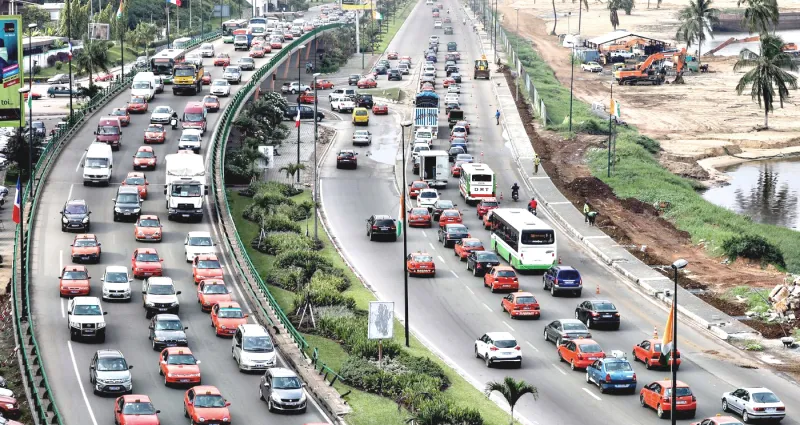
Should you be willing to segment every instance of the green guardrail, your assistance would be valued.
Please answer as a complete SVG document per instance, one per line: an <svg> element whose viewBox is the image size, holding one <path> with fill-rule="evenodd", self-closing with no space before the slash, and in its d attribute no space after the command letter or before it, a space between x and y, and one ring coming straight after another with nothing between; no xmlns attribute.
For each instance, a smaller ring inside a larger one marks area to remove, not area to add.
<svg viewBox="0 0 800 425"><path fill-rule="evenodd" d="M19 352L31 398L31 413L43 424L53 424L64 425L64 420L55 402L55 396L50 385L37 339L35 335L35 325L32 315L30 290L31 280L30 266L31 262L31 241L33 234L32 224L39 205L39 198L36 188L35 182L44 180L57 157L59 152L83 125L88 115L128 88L137 71L134 69L122 78L118 78L108 87L104 89L82 105L67 121L68 125L50 136L33 170L33 180L26 183L21 199L23 209L28 200L28 194L32 193L33 197L28 214L23 216L27 237L23 237L17 225L15 232L12 272L12 306L16 330L15 339L20 348ZM221 31L217 30L195 38L185 48L193 48L204 42L210 41L220 37ZM18 269L24 270L20 289L26 294L24 307L19 299L20 291L17 287ZM23 307L27 313L27 328L23 329L24 321L18 307ZM20 268L18 262L20 255L19 249L24 243L25 249L21 258L22 263ZM37 378L42 380L37 384Z"/></svg>
<svg viewBox="0 0 800 425"><path fill-rule="evenodd" d="M217 192L216 176L219 174L224 183L224 163L228 138L236 113L267 73L276 66L296 48L322 32L341 27L347 24L337 23L319 27L287 45L266 64L254 73L250 81L239 90L225 109L212 137L212 142L211 146L213 154L211 163L212 173L211 185L214 196L215 207L218 213L230 214L230 207L225 187L220 188L224 203L224 208L219 205L220 201ZM238 262L234 261L235 266L242 275L252 275L256 281L260 292L265 297L280 321L292 337L295 342L305 354L311 357L315 366L318 362L316 350L309 354L309 345L303 336L294 326L282 310L253 264L235 227L231 233L236 236L234 243L246 260L245 271ZM338 377L337 373L319 361L321 372L334 375L334 382ZM223 238L229 250L235 252L231 243L231 238ZM263 305L259 303L258 307L269 321L270 320ZM245 285L252 294L256 295L250 285ZM217 162L222 165L222 170L217 169ZM225 220L221 220L223 227Z"/></svg>

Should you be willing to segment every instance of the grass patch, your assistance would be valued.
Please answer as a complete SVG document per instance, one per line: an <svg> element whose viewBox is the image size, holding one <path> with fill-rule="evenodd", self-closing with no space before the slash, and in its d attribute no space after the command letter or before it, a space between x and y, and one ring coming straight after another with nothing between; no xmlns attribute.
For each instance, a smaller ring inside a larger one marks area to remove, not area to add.
<svg viewBox="0 0 800 425"><path fill-rule="evenodd" d="M388 99L397 102L401 100L402 96L402 92L400 88L396 88L380 89L377 88L373 89L366 89L358 90L359 93L370 94L374 96Z"/></svg>
<svg viewBox="0 0 800 425"><path fill-rule="evenodd" d="M64 62L62 68L58 71L55 66L46 68L42 68L40 72L34 75L34 79L47 78L53 77L55 75L69 72L69 66L68 62ZM121 50L117 45L108 50L109 62L108 68L110 70L115 67L117 63L121 60ZM125 63L127 64L134 63L139 55L138 51L125 47ZM88 76L88 73L77 73L77 68L73 62L73 78L83 77ZM100 73L93 73L93 76L103 74L102 70Z"/></svg>
<svg viewBox="0 0 800 425"><path fill-rule="evenodd" d="M396 15L389 19L388 32L381 34L383 40L376 45L376 52L384 52L411 12L416 4L416 2L408 1L405 2Z"/></svg>
<svg viewBox="0 0 800 425"><path fill-rule="evenodd" d="M730 289L723 293L722 297L731 301L736 301L738 300L737 296L746 299L746 303L748 311L753 311L757 313L763 313L768 311L770 307L766 299L769 294L769 290L752 288L748 286L739 286Z"/></svg>

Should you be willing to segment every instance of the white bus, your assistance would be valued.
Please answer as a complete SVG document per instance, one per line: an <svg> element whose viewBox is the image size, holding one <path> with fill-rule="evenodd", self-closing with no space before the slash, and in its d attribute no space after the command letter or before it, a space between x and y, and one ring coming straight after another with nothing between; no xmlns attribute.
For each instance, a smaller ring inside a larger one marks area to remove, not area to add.
<svg viewBox="0 0 800 425"><path fill-rule="evenodd" d="M466 163L461 166L461 173L459 181L459 188L461 195L468 203L471 201L479 201L484 198L495 197L496 189L496 185L495 174L487 164Z"/></svg>
<svg viewBox="0 0 800 425"><path fill-rule="evenodd" d="M265 35L267 28L267 24L265 23L262 24L258 23L250 23L248 27L250 28L252 33L254 36Z"/></svg>
<svg viewBox="0 0 800 425"><path fill-rule="evenodd" d="M184 62L185 56L185 52L181 49L165 49L150 58L150 68L154 75L162 78L163 82L166 84L172 84L173 75L173 69L176 63Z"/></svg>
<svg viewBox="0 0 800 425"><path fill-rule="evenodd" d="M175 49L182 50L186 49L186 48L192 40L191 38L187 37L182 37L184 38L179 38L174 40L172 43L172 48Z"/></svg>
<svg viewBox="0 0 800 425"><path fill-rule="evenodd" d="M493 210L490 218L491 240L491 249L508 262L515 270L545 270L558 263L556 235L553 229L524 208L499 208Z"/></svg>

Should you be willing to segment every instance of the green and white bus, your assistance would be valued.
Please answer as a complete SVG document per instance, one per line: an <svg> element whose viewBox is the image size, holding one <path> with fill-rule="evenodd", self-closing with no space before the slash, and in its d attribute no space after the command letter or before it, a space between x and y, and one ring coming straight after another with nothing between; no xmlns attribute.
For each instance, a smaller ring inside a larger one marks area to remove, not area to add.
<svg viewBox="0 0 800 425"><path fill-rule="evenodd" d="M545 270L558 263L556 235L553 229L524 208L499 208L493 210L490 218L491 240L491 249L508 262L515 270Z"/></svg>
<svg viewBox="0 0 800 425"><path fill-rule="evenodd" d="M159 52L150 58L150 68L154 75L161 77L165 84L172 84L173 76L173 69L176 63L184 62L185 56L185 52L181 49L167 49Z"/></svg>
<svg viewBox="0 0 800 425"><path fill-rule="evenodd" d="M487 164L468 163L461 164L461 173L459 181L459 186L460 194L468 203L472 201L479 201L484 198L495 197L496 189L496 185L495 174Z"/></svg>
<svg viewBox="0 0 800 425"><path fill-rule="evenodd" d="M172 48L178 50L185 50L192 40L192 38L188 37L183 37L181 38L175 39L172 43Z"/></svg>

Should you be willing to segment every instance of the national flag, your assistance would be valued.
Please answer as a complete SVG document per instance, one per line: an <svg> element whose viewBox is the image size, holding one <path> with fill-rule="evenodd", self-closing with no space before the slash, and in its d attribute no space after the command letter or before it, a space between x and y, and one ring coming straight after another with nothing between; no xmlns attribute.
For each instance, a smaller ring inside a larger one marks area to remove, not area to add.
<svg viewBox="0 0 800 425"><path fill-rule="evenodd" d="M676 307L673 301L673 305L670 309L661 345L661 354L660 356L662 364L668 364L668 362L672 353L672 348L674 344L673 324L674 322L674 311Z"/></svg>
<svg viewBox="0 0 800 425"><path fill-rule="evenodd" d="M68 41L68 50L69 48L68 55L69 59L71 60L73 56L72 50L73 50L72 46L71 41Z"/></svg>
<svg viewBox="0 0 800 425"><path fill-rule="evenodd" d="M620 105L619 101L613 100L612 101L611 115L612 115L617 118L621 118L621 112Z"/></svg>
<svg viewBox="0 0 800 425"><path fill-rule="evenodd" d="M118 18L116 19L122 19L123 13L124 4L124 0L120 0L120 2L116 17Z"/></svg>
<svg viewBox="0 0 800 425"><path fill-rule="evenodd" d="M13 208L12 218L15 224L20 224L21 220L21 209L20 211L21 203L21 187L20 178L18 175L18 179L16 187L16 191L15 200Z"/></svg>
<svg viewBox="0 0 800 425"><path fill-rule="evenodd" d="M382 15L379 11L375 10L373 12L373 18L376 20L381 20L383 19Z"/></svg>
<svg viewBox="0 0 800 425"><path fill-rule="evenodd" d="M300 127L301 113L301 107L299 104L297 107L297 115L295 121L295 127L298 128Z"/></svg>
<svg viewBox="0 0 800 425"><path fill-rule="evenodd" d="M182 3L181 0L168 0L168 4L169 3L176 5L178 7L180 7Z"/></svg>
<svg viewBox="0 0 800 425"><path fill-rule="evenodd" d="M33 98L32 93L29 92L28 95L28 105L27 105L29 113L32 109L32 100Z"/></svg>
<svg viewBox="0 0 800 425"><path fill-rule="evenodd" d="M403 231L403 224L405 221L405 192L401 196L399 210L397 227L397 237L401 236Z"/></svg>

